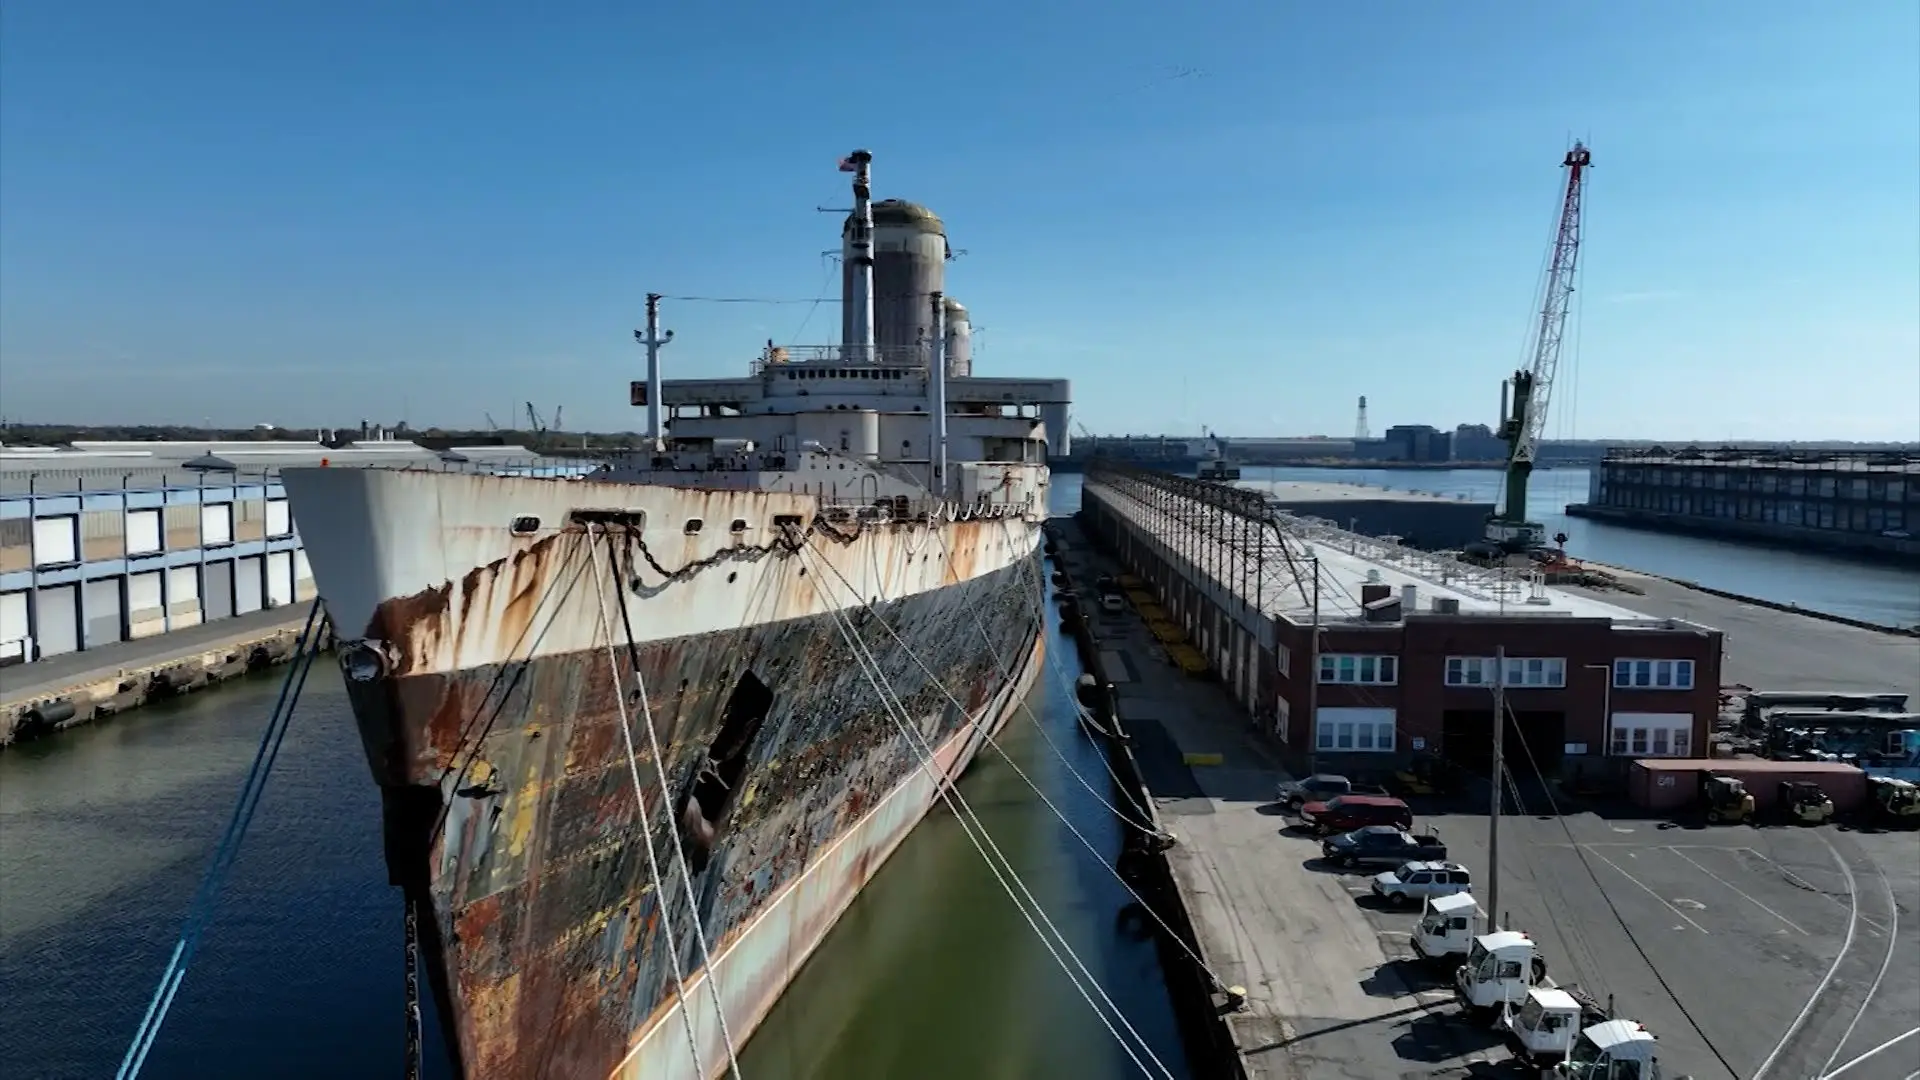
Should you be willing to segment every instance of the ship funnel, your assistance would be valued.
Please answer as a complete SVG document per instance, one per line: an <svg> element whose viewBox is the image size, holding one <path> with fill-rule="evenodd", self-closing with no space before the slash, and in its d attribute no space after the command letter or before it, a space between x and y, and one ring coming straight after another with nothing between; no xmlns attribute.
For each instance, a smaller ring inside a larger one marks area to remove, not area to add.
<svg viewBox="0 0 1920 1080"><path fill-rule="evenodd" d="M864 150L856 150L840 162L840 171L853 173L854 206L847 239L847 257L851 273L843 279L843 304L847 313L843 346L843 358L849 361L874 361L873 220L870 183L871 154Z"/></svg>

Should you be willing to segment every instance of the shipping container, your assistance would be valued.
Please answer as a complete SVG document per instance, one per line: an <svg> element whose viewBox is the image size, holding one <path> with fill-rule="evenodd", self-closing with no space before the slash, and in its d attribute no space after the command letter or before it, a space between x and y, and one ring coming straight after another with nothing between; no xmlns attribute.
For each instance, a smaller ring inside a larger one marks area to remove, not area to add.
<svg viewBox="0 0 1920 1080"><path fill-rule="evenodd" d="M1742 780L1755 800L1755 813L1764 815L1776 805L1781 782L1796 781L1818 784L1833 803L1837 815L1857 809L1866 799L1866 773L1857 767L1836 762L1790 762L1761 759L1641 759L1634 762L1629 772L1628 797L1635 807L1660 812L1668 812L1690 806L1698 800L1700 771L1708 771Z"/></svg>

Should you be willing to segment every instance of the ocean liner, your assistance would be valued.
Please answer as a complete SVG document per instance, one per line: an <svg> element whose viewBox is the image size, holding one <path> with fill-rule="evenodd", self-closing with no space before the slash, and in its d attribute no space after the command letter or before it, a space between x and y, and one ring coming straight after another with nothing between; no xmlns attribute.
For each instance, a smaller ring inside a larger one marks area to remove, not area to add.
<svg viewBox="0 0 1920 1080"><path fill-rule="evenodd" d="M338 655L369 765L382 791L386 863L418 921L418 947L457 1072L466 1078L615 1077L672 1080L718 1076L862 887L1018 704L1043 664L1040 546L1050 432L1064 439L1069 386L1061 380L974 377L965 311L943 295L946 238L939 217L911 202L870 200L870 153L844 158L855 202L844 229L842 346L765 350L744 378L662 381L657 295L647 298L647 379L631 384L631 402L648 410L643 451L571 476L391 469L293 468L282 477L340 647Z"/></svg>

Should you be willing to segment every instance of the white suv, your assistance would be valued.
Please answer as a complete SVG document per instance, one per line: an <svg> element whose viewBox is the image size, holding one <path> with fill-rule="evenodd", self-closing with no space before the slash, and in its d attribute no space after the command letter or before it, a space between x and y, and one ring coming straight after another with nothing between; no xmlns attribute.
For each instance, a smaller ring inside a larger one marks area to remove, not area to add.
<svg viewBox="0 0 1920 1080"><path fill-rule="evenodd" d="M1407 862L1396 870L1379 874L1374 878L1371 886L1373 894L1396 906L1417 906L1423 898L1445 896L1471 891L1471 877L1465 867L1455 862Z"/></svg>

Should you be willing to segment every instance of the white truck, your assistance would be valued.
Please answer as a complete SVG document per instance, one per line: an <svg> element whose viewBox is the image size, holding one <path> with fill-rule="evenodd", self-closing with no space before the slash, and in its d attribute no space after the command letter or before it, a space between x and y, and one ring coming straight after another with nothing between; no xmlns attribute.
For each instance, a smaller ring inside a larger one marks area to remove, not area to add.
<svg viewBox="0 0 1920 1080"><path fill-rule="evenodd" d="M1553 987L1546 977L1546 963L1531 938L1519 931L1495 931L1474 938L1466 959L1455 974L1455 997L1470 1015L1489 1019L1505 1008L1524 1004L1529 991L1537 986Z"/></svg>
<svg viewBox="0 0 1920 1080"><path fill-rule="evenodd" d="M1557 1080L1666 1080L1659 1063L1656 1037L1642 1025L1629 1020L1612 1019L1588 1027L1579 1033L1565 1060L1556 1065L1549 1075ZM1677 1076L1671 1080L1691 1080L1685 1076Z"/></svg>
<svg viewBox="0 0 1920 1080"><path fill-rule="evenodd" d="M1480 921L1484 917L1470 893L1461 893L1428 897L1423 906L1422 917L1412 936L1412 946L1420 958L1430 963L1457 962L1465 958L1471 950Z"/></svg>

